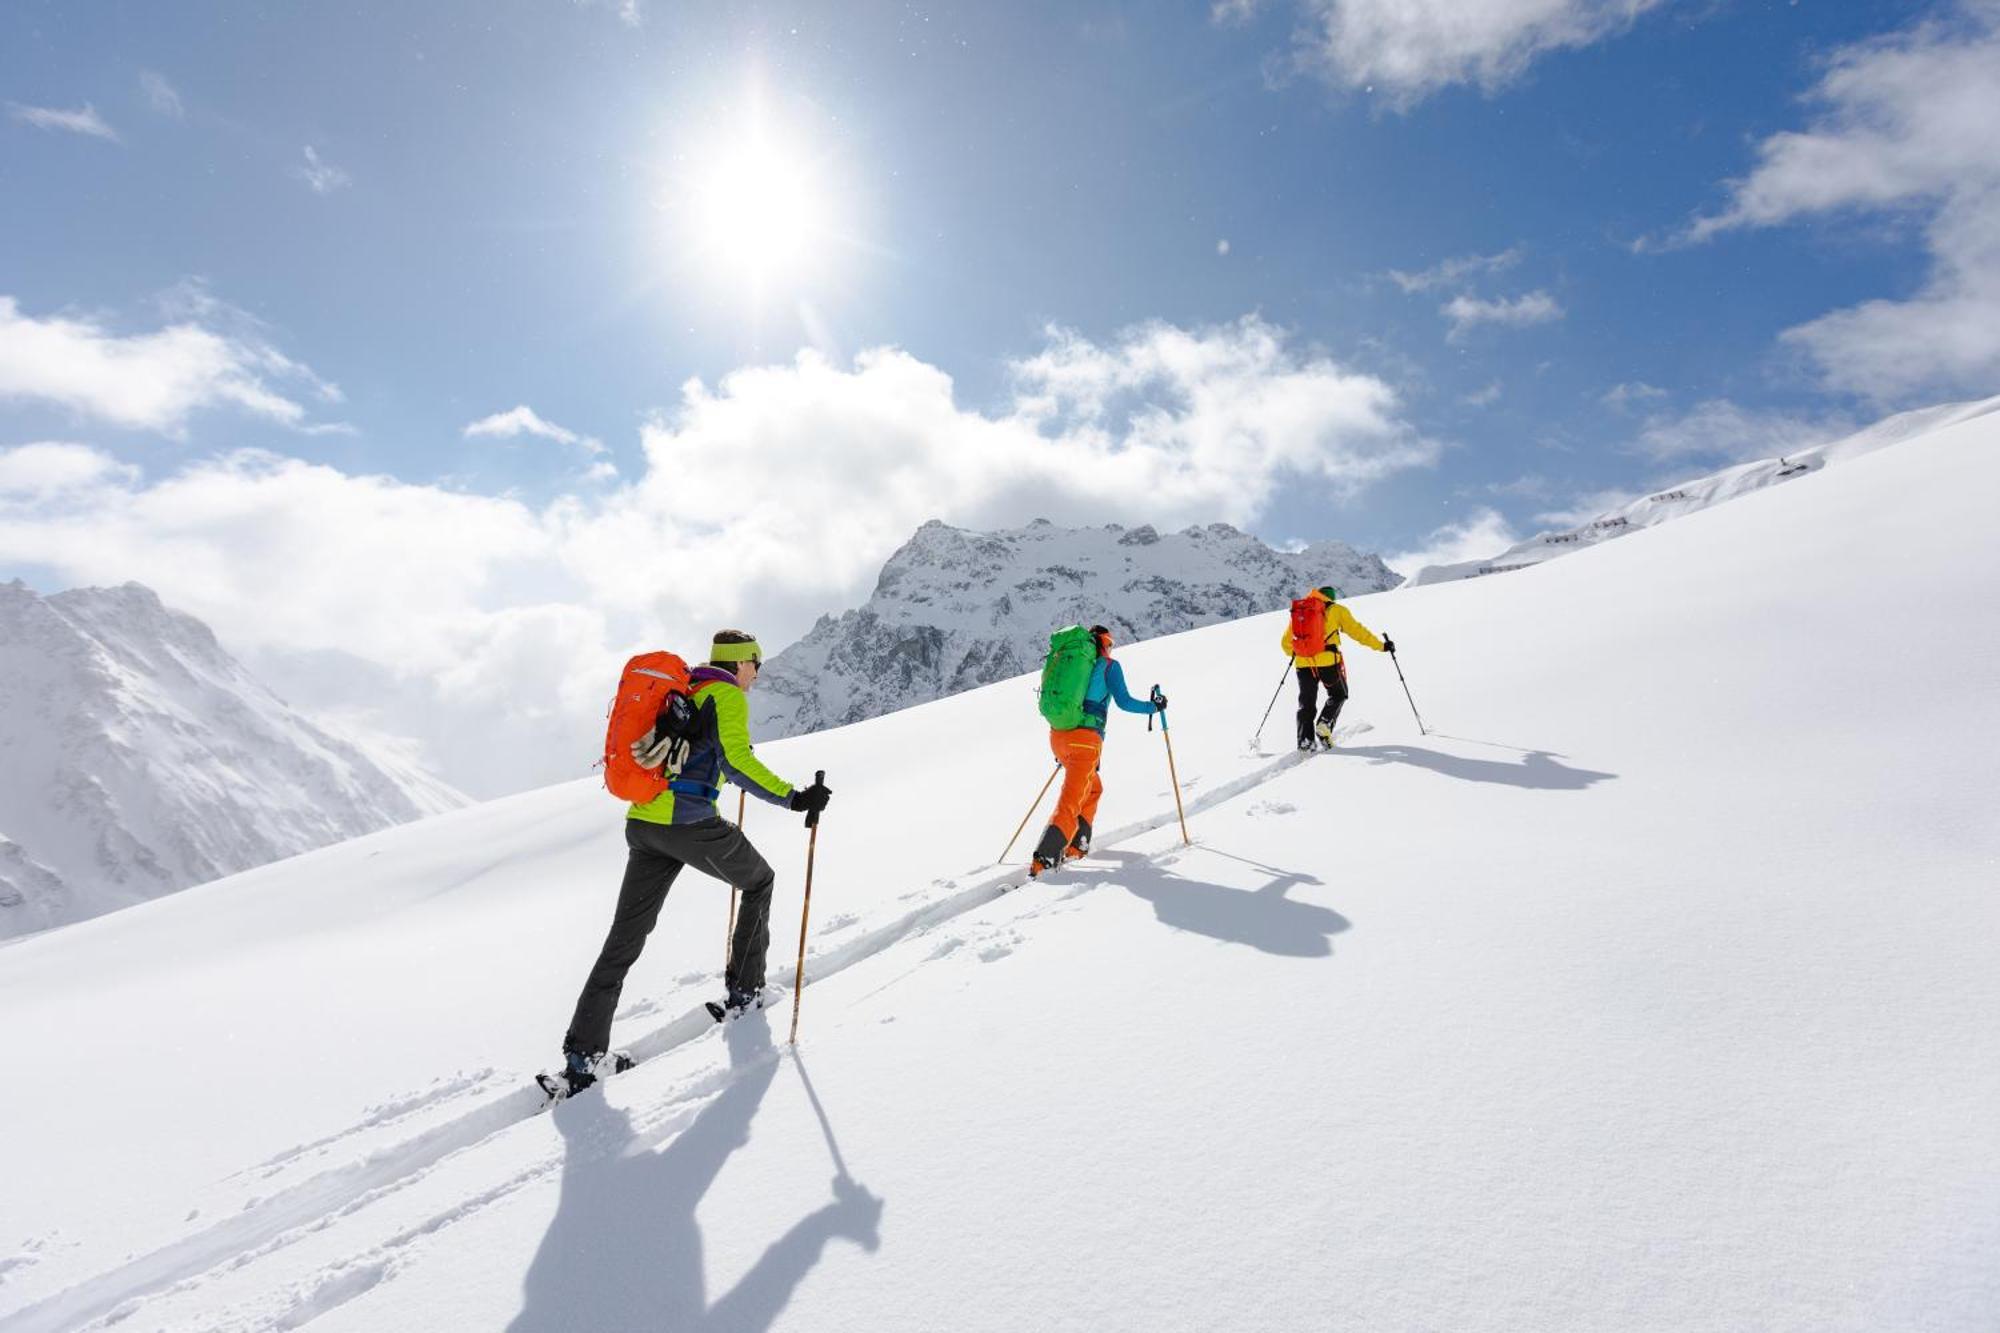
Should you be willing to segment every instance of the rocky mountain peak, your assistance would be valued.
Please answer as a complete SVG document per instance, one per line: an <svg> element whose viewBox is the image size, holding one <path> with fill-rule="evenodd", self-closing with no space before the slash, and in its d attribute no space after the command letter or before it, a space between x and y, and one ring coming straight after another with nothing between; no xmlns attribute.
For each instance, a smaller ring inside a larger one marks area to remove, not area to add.
<svg viewBox="0 0 2000 1333"><path fill-rule="evenodd" d="M1022 527L982 533L927 521L887 560L867 604L838 616L823 616L805 638L770 659L753 700L760 735L780 736L853 722L1036 669L1051 630L1070 623L1105 623L1127 643L1281 607L1302 589L1331 581L1356 594L1393 587L1399 580L1379 559L1332 540L1292 553L1279 552L1226 523L1199 524L1165 536L1150 525L1064 528L1040 518Z"/></svg>

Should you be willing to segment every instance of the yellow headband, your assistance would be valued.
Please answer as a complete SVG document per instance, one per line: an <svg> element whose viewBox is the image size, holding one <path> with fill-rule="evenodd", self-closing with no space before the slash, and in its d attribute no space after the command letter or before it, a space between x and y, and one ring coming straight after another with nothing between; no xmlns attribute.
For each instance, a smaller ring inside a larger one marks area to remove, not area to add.
<svg viewBox="0 0 2000 1333"><path fill-rule="evenodd" d="M755 640L749 642L737 643L727 643L717 642L712 644L710 660L717 663L753 660L761 662L762 654L761 647Z"/></svg>

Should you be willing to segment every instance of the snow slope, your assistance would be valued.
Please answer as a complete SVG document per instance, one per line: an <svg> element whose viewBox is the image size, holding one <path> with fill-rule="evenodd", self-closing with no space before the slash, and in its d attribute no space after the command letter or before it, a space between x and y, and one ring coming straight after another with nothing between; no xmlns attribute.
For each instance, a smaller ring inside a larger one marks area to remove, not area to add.
<svg viewBox="0 0 2000 1333"><path fill-rule="evenodd" d="M2000 396L1977 401L1942 405L1899 413L1847 437L1786 455L1742 464L1650 494L1570 528L1539 533L1495 555L1475 560L1425 567L1407 581L1409 587L1521 570L1700 511L1933 431L2000 411Z"/></svg>
<svg viewBox="0 0 2000 1333"><path fill-rule="evenodd" d="M1524 574L1357 598L1360 618L1394 635L1432 735L1419 735L1387 659L1357 652L1344 749L1309 759L1246 743L1280 670L1274 613L1125 650L1134 685L1165 684L1193 846L1181 847L1160 742L1134 717L1112 721L1099 855L1047 883L989 866L1049 767L1026 680L1010 681L855 726L761 747L782 773L825 767L837 794L820 834L801 1043L784 1051L785 1010L717 1032L694 1008L715 990L727 905L717 885L684 879L627 989L618 1032L645 1060L602 1092L536 1115L525 1074L549 1059L606 921L622 857L616 808L582 782L460 810L0 948L0 1049L18 1078L60 1090L10 1100L0 1163L0 1328L287 1329L1549 1329L1990 1330L2000 1319L2000 899L2000 708L1990 498L2000 486L2000 417L1981 418ZM795 821L753 806L747 824L780 871L772 973L789 973L805 847Z"/></svg>
<svg viewBox="0 0 2000 1333"><path fill-rule="evenodd" d="M981 533L929 521L886 562L867 604L836 617L824 615L807 635L770 659L752 702L759 734L778 738L853 723L1040 668L1051 628L1082 622L1107 624L1125 642L1149 639L1284 606L1306 588L1331 583L1354 595L1393 587L1401 581L1381 560L1336 541L1321 541L1296 552L1280 552L1226 524L1216 523L1163 535L1150 527L1062 528L1040 519L1023 528Z"/></svg>
<svg viewBox="0 0 2000 1333"><path fill-rule="evenodd" d="M401 758L380 758L314 724L255 680L196 618L168 609L143 585L77 589L42 598L17 581L0 585L0 848L0 936L17 935L97 914L467 802L465 797Z"/></svg>

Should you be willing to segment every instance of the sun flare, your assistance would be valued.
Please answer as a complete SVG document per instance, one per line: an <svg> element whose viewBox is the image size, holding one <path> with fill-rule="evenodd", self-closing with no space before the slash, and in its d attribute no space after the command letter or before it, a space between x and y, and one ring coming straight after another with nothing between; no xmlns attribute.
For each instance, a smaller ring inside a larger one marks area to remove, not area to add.
<svg viewBox="0 0 2000 1333"><path fill-rule="evenodd" d="M740 127L690 154L672 202L679 220L677 244L703 277L759 300L823 275L835 220L833 197L819 160L755 113Z"/></svg>

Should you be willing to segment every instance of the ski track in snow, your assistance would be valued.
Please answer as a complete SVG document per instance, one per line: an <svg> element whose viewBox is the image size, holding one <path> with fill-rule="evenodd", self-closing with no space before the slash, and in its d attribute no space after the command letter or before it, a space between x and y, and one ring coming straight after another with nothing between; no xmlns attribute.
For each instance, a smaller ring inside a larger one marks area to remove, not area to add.
<svg viewBox="0 0 2000 1333"><path fill-rule="evenodd" d="M9 1333L42 1333L124 1321L147 1299L192 1290L216 1269L237 1271L422 1180L446 1160L526 1121L547 1108L542 1095L525 1076L521 1084L413 1137L244 1205L237 1215L32 1304L0 1322ZM554 1152L526 1169L391 1238L368 1253L321 1272L275 1317L253 1315L231 1326L259 1330L294 1329L369 1291L391 1276L407 1246L539 1180L562 1165L563 1155ZM946 892L843 944L808 955L805 968L807 983L826 979L957 917L973 912L1029 881L1023 868L1012 866L965 879L943 878L933 886ZM373 1107L354 1126L247 1168L268 1175L341 1141L409 1119L430 1107L484 1088L504 1074L489 1069L440 1080L438 1086ZM725 1069L701 1078L661 1105L645 1138L657 1143L673 1133L742 1069ZM699 1006L640 1037L627 1048L638 1065L687 1045L716 1026ZM1184 802L1187 816L1210 810L1261 786L1310 756L1291 750L1237 778ZM1097 846L1110 847L1176 823L1179 814L1171 807L1098 836ZM942 940L934 959L974 944L981 962L1007 957L1021 940L995 937L986 941ZM1089 887L1057 882L1056 902L1065 901ZM776 1008L791 988L773 984L768 1008ZM1371 728L1363 721L1338 729L1343 740ZM1196 784L1197 777L1181 781L1183 792Z"/></svg>

